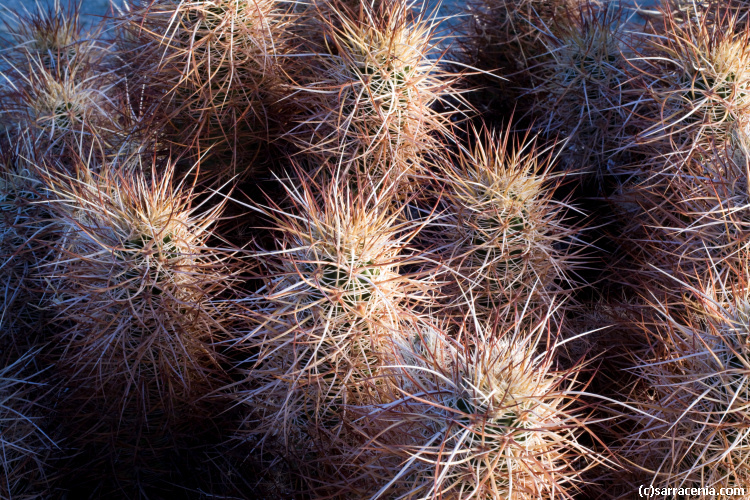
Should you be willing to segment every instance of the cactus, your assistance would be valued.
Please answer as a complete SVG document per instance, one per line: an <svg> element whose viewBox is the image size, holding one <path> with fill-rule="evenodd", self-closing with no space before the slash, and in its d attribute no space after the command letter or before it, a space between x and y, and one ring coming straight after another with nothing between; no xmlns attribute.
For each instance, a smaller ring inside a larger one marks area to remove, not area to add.
<svg viewBox="0 0 750 500"><path fill-rule="evenodd" d="M0 424L2 431L0 438L0 470L2 477L0 484L0 497L24 500L37 498L47 493L46 477L49 456L55 445L46 434L41 425L40 388L42 384L38 373L33 374L33 363L36 352L29 352L17 359L9 359L5 355L0 366Z"/></svg>
<svg viewBox="0 0 750 500"><path fill-rule="evenodd" d="M543 40L547 53L529 71L533 73L537 83L528 91L534 98L534 107L530 113L534 117L540 117L534 125L535 129L550 137L560 134L568 141L561 160L566 168L581 172L602 174L618 145L628 113L623 95L623 86L629 78L627 71L627 54L622 53L634 42L626 38L621 9L606 1L603 6L585 3L564 11L552 21Z"/></svg>
<svg viewBox="0 0 750 500"><path fill-rule="evenodd" d="M168 108L152 127L161 132L178 147L189 149L195 159L205 159L206 155L218 158L220 164L212 174L242 173L251 163L243 161L254 151L250 143L269 140L276 114L271 112L280 95L276 89L284 79L279 63L287 50L286 26L291 18L282 2L267 0L244 2L233 0L211 0L196 2L165 0L156 2L141 2L125 15L125 42L122 56L142 73L141 79L134 78L134 85L144 84L161 107ZM148 56L143 58L144 46Z"/></svg>
<svg viewBox="0 0 750 500"><path fill-rule="evenodd" d="M580 466L587 460L598 461L598 457L577 440L587 432L585 418L572 408L580 398L573 381L580 366L566 372L556 372L552 367L551 353L538 355L536 349L544 328L542 321L530 331L514 330L500 332L482 324L478 333L465 331L453 334L467 338L462 344L451 339L444 330L432 328L417 330L402 345L401 363L393 366L392 380L400 383L400 397L377 406L359 407L359 418L354 420L360 432L365 434L367 455L363 458L356 450L351 450L350 463L360 460L361 472L379 478L362 497L455 498L573 498ZM394 468L394 457L401 459Z"/></svg>
<svg viewBox="0 0 750 500"><path fill-rule="evenodd" d="M54 254L47 245L54 239L54 224L50 224L51 216L44 206L45 196L44 186L34 164L26 158L31 140L27 135L20 135L15 145L2 147L0 156L0 350L7 353L14 352L19 356L31 349L35 349L43 331L46 302L35 278L38 269L54 258Z"/></svg>
<svg viewBox="0 0 750 500"><path fill-rule="evenodd" d="M78 5L69 3L66 9L60 2L56 1L45 10L39 6L36 13L26 11L22 13L7 10L8 17L3 20L13 50L3 55L4 62L14 65L27 63L32 60L48 71L59 74L71 67L96 64L100 64L110 53L110 47L101 37L102 25L98 24L87 30L82 23Z"/></svg>
<svg viewBox="0 0 750 500"><path fill-rule="evenodd" d="M51 169L45 179L50 195L48 206L59 228L59 238L54 248L58 258L38 271L43 274L59 325L55 353L58 365L84 387L118 407L141 406L147 413L156 406L169 413L171 400L189 401L221 373L218 356L213 345L231 321L228 312L233 276L230 256L205 245L222 209L222 203L203 212L197 210L204 204L194 206L195 192L181 189L172 183L172 168L168 164L162 175L152 171L147 179L138 163L117 170L107 164L99 165L99 174L86 169L87 165L79 165L75 177Z"/></svg>
<svg viewBox="0 0 750 500"><path fill-rule="evenodd" d="M439 47L434 20L421 15L413 16L406 2L395 0L372 5L362 4L356 9L335 2L319 16L318 47L314 45L312 55L298 59L298 64L290 68L298 109L286 137L302 151L322 154L356 173L382 178L398 179L411 169L420 166L420 160L430 148L437 152L438 137L451 138L448 130L450 113L434 110L436 104L447 100L456 77L441 69L440 59L432 57Z"/></svg>
<svg viewBox="0 0 750 500"><path fill-rule="evenodd" d="M511 143L511 133L497 134L476 132L473 147L462 148L455 162L435 175L435 193L442 196L443 212L425 231L434 231L430 239L435 247L442 248L451 275L445 294L462 304L470 304L478 310L506 309L531 298L544 301L545 294L558 292L561 281L571 278L568 272L577 266L576 234L580 229L566 224L566 214L572 207L552 199L555 175L551 171L551 156L532 141Z"/></svg>
<svg viewBox="0 0 750 500"><path fill-rule="evenodd" d="M748 392L746 372L750 362L747 353L748 308L746 258L743 264L733 270L731 280L720 279L711 273L701 286L691 289L680 302L666 301L655 293L648 304L650 312L638 325L646 343L642 350L632 355L632 372L636 377L636 384L629 388L628 402L638 410L628 415L636 428L624 434L619 450L629 462L646 471L655 487L717 488L748 484L746 415ZM717 494L716 499L735 498Z"/></svg>
<svg viewBox="0 0 750 500"><path fill-rule="evenodd" d="M596 398L617 405L614 440L625 462L639 463L658 485L744 483L743 340L748 311L745 289L748 128L746 10L715 7L666 13L662 32L650 20L641 31L628 31L611 3L570 0L472 0L457 54L449 45L457 39L434 9L408 1L135 0L88 32L75 7L12 15L0 61L0 395L1 497L134 498L212 497L569 499L590 497L589 485L609 496L606 480L628 483L620 465L593 431ZM591 245L583 221L602 204L566 181L592 169L624 176L586 176L590 188L620 186L622 244L628 269L586 289ZM614 317L636 324L590 342L582 329ZM648 304L632 311L612 298L631 304L638 287L650 295ZM601 371L585 370L592 351L605 349ZM619 356L632 361L628 378L611 362Z"/></svg>
<svg viewBox="0 0 750 500"><path fill-rule="evenodd" d="M270 223L277 248L258 252L262 283L253 308L256 327L238 343L249 354L247 380L239 394L248 409L247 425L264 446L289 459L300 469L316 462L317 450L328 450L338 438L346 439L352 407L380 401L395 390L381 373L403 322L416 306L429 307L433 300L431 273L413 270L427 264L407 247L415 229L408 223L399 223L399 214L390 210L390 198L370 204L363 192L353 192L347 184L333 179L321 184L300 172L296 186L285 180L282 185L288 198L284 209L275 204L253 206ZM408 265L413 271L404 276L401 270Z"/></svg>
<svg viewBox="0 0 750 500"><path fill-rule="evenodd" d="M24 134L33 133L33 148L26 154L43 155L48 153L59 155L69 148L82 155L95 154L103 157L117 150L123 135L116 111L116 87L118 83L108 70L113 54L112 47L101 38L101 25L86 33L80 26L77 10L63 11L57 3L54 8L36 15L17 15L16 23L9 28L13 45L1 55L0 98L4 111L0 126L5 134L19 141Z"/></svg>
<svg viewBox="0 0 750 500"><path fill-rule="evenodd" d="M56 235L45 243L55 256L35 269L34 277L47 298L46 308L52 315L48 329L50 341L44 348L44 361L55 364L57 377L56 437L71 449L57 459L59 469L71 468L77 473L55 477L56 488L70 490L72 495L89 495L92 490L133 497L154 494L181 475L186 449L200 450L207 445L199 440L214 431L209 422L221 414L221 406L209 394L228 382L224 357L217 347L220 340L234 337L237 292L236 275L242 268L230 252L208 246L212 226L218 222L226 200L210 197L195 201L202 194L173 181L173 165L154 165L146 172L139 156L131 159L93 165L80 161L72 175L48 165L41 171L45 197L43 207L51 213L48 223Z"/></svg>
<svg viewBox="0 0 750 500"><path fill-rule="evenodd" d="M545 59L544 33L554 26L551 21L560 13L579 4L579 0L473 0L461 6L458 42L459 48L455 56L461 64L469 67L468 83L476 89L468 96L471 101L489 120L494 115L505 116L519 108L526 111L532 103L522 97L525 89L533 88L539 81L533 68Z"/></svg>
<svg viewBox="0 0 750 500"><path fill-rule="evenodd" d="M664 35L653 39L634 60L634 65L639 68L638 82L629 100L638 104L635 110L637 124L633 127L640 132L626 141L626 146L647 152L658 162L672 155L689 156L715 145L730 144L735 135L744 136L750 103L750 74L747 70L750 44L747 32L741 29L736 12L719 6L702 14L700 18L680 22L667 12L664 17Z"/></svg>

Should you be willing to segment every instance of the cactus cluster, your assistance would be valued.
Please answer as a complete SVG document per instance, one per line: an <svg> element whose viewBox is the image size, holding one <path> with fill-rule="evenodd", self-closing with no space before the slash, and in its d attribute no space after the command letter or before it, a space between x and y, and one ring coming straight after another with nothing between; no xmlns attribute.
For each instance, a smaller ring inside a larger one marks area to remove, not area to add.
<svg viewBox="0 0 750 500"><path fill-rule="evenodd" d="M491 499L536 500L636 497L639 485L667 488L750 488L748 449L750 278L747 240L750 142L749 10L740 3L673 1L646 11L608 0L473 0L444 25L437 9L411 1L128 0L93 27L74 5L7 14L0 64L0 498Z"/></svg>

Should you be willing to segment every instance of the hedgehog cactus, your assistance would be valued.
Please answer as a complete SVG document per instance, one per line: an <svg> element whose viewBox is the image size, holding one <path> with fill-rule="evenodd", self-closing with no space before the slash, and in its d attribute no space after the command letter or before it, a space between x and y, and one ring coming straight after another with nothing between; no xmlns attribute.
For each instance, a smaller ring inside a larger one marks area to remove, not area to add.
<svg viewBox="0 0 750 500"><path fill-rule="evenodd" d="M401 362L391 366L390 380L399 384L399 398L356 409L361 416L353 421L366 440L364 459L353 449L349 457L350 465L360 460L361 472L379 478L362 497L455 498L572 498L580 466L587 459L598 459L577 440L587 431L584 417L570 407L578 400L574 382L576 370L562 373L553 370L551 355L537 355L537 348L543 329L543 321L529 331L499 332L483 326L481 335L468 333L467 342L460 344L436 328L422 329L406 342L401 341ZM393 457L401 457L400 465L393 467Z"/></svg>
<svg viewBox="0 0 750 500"><path fill-rule="evenodd" d="M112 153L118 146L124 134L120 129L114 105L116 81L110 74L107 66L113 55L110 45L99 40L100 30L95 28L90 32L84 32L79 25L77 11L63 12L57 4L55 9L39 15L17 16L16 23L8 29L15 44L1 56L0 99L4 108L2 127L5 133L18 140L21 135L31 132L34 137L33 146L37 153L51 153L59 155L67 146L83 155L95 153L101 156Z"/></svg>
<svg viewBox="0 0 750 500"><path fill-rule="evenodd" d="M640 288L645 281L669 289L675 288L668 275L675 275L681 282L696 285L710 268L723 275L738 262L744 243L744 228L747 224L744 213L747 195L747 135L749 74L746 69L750 49L750 42L739 13L725 5L714 5L683 19L665 12L663 32L649 39L631 60L636 75L623 94L633 107L628 134L639 131L625 138L622 149L633 152L632 162L612 169L623 181L612 200L621 224L617 238L632 260L626 264L629 273L639 275L629 283Z"/></svg>
<svg viewBox="0 0 750 500"><path fill-rule="evenodd" d="M681 23L668 13L664 17L664 35L652 41L633 62L640 71L638 88L633 90L636 94L629 98L638 103L637 114L639 131L626 146L635 146L659 157L675 154L686 156L699 153L698 149L716 145L731 144L733 136L746 136L750 109L750 34L741 27L737 12L721 7L715 7L697 19L689 18Z"/></svg>
<svg viewBox="0 0 750 500"><path fill-rule="evenodd" d="M24 158L28 150L28 137L20 135L14 149L4 149L0 158L0 264L0 350L24 352L33 347L35 341L33 333L40 330L41 316L39 308L44 301L37 287L33 286L35 270L53 257L46 244L54 238L49 222L50 215L43 205L43 186L33 165Z"/></svg>
<svg viewBox="0 0 750 500"><path fill-rule="evenodd" d="M240 1L236 0L213 0L194 2L162 0L155 2L140 2L126 17L126 31L125 58L142 72L142 82L134 78L135 83L159 89L163 94L155 98L167 107L168 137L176 144L193 148L196 159L210 153L238 168L248 165L237 165L250 143L257 139L267 140L273 121L277 118L271 111L279 97L276 90L282 78L279 62L286 50L285 27L290 18L279 1L271 0ZM149 57L144 58L141 53L145 45Z"/></svg>
<svg viewBox="0 0 750 500"><path fill-rule="evenodd" d="M93 153L102 158L117 150L124 135L118 123L113 100L115 82L106 77L77 73L75 67L68 67L59 75L39 66L39 62L29 61L33 70L29 73L19 67L14 67L2 75L6 84L0 99L5 105L7 116L3 123L6 133L18 139L19 134L31 133L34 140L27 154L36 155L59 155L67 151L77 151L82 157Z"/></svg>
<svg viewBox="0 0 750 500"><path fill-rule="evenodd" d="M553 494L569 498L576 488L572 481L577 473L571 465L591 452L576 442L584 429L578 416L566 410L576 397L565 393L573 388L569 374L553 373L549 359L537 358L535 351L537 339L530 335L518 339L490 341L490 348L478 347L469 351L459 364L458 373L452 384L452 394L440 402L450 410L442 413L443 435L440 442L419 451L435 471L429 475L440 479L428 488L426 497L439 492L452 492L460 498L482 497L535 498Z"/></svg>
<svg viewBox="0 0 750 500"><path fill-rule="evenodd" d="M444 213L435 219L427 229L434 231L433 244L438 248L443 248L451 274L446 295L480 310L502 309L530 298L541 299L547 291L557 290L556 280L567 279L566 273L576 266L576 246L560 247L563 241L575 244L575 236L579 229L566 224L566 213L571 207L552 199L554 177L550 170L550 155L536 146L535 142L511 144L510 134L475 134L475 145L470 149L462 149L454 166L447 166L436 178L436 191L443 196ZM451 236L446 245L446 232Z"/></svg>
<svg viewBox="0 0 750 500"><path fill-rule="evenodd" d="M20 500L38 498L46 493L45 476L47 460L54 445L40 426L38 394L35 394L41 386L38 375L29 375L34 353L28 353L22 357L14 360L3 357L0 367L0 427L2 431L0 438L0 498Z"/></svg>
<svg viewBox="0 0 750 500"><path fill-rule="evenodd" d="M387 1L373 7L363 3L356 9L334 3L327 17L320 13L320 46L314 55L301 58L291 73L297 84L299 114L294 119L297 123L286 136L303 151L321 153L358 172L380 178L387 176L398 178L417 163L417 159L437 143L436 136L447 131L450 115L434 110L434 104L446 99L456 78L442 70L439 59L433 57L437 45L435 20L413 15L405 1Z"/></svg>
<svg viewBox="0 0 750 500"><path fill-rule="evenodd" d="M747 463L748 435L747 430L748 382L746 373L750 366L748 350L748 329L750 325L750 305L748 291L748 276L745 259L743 266L734 269L730 283L709 276L700 287L685 295L680 303L670 304L652 299L653 321L644 321L639 327L648 340L647 348L634 356L631 370L637 377L637 383L629 394L630 402L639 412L630 416L637 426L624 439L620 450L627 459L651 472L654 487L701 487L718 489L748 484L750 473ZM736 498L718 495L717 499Z"/></svg>
<svg viewBox="0 0 750 500"><path fill-rule="evenodd" d="M626 462L639 466L657 486L731 486L750 483L746 465L750 308L747 237L750 67L747 9L712 7L664 15L664 32L631 33L613 2L601 0L469 0L470 15L457 38L426 5L404 0L131 0L116 17L87 32L74 6L64 11L56 0L51 11L14 15L0 63L0 497L132 498L263 497L538 500L588 498L585 487L620 474L604 443L588 429L596 412L586 387L602 388L601 399L617 405L615 441ZM597 204L563 182L593 169L625 175L586 177L604 189L620 184L621 241L629 256L627 273L602 278L605 288L584 287L589 256L579 203ZM632 379L605 382L582 361L611 338L587 345L576 332L612 317L633 319L632 310L609 299L638 287L651 294L628 345L615 333L607 348L625 350ZM506 131L488 133L465 96L475 83L474 103ZM457 39L463 51L452 66L446 56ZM604 463L614 470L594 477L587 472ZM44 421L35 417L41 400L49 401ZM271 175L257 175L261 166L280 167Z"/></svg>
<svg viewBox="0 0 750 500"><path fill-rule="evenodd" d="M109 46L100 39L101 25L96 26L88 31L84 30L77 5L68 3L68 8L63 8L61 2L57 1L45 11L40 6L38 13L20 13L9 11L10 17L3 20L11 41L14 45L12 51L4 55L5 61L12 64L22 64L32 61L37 62L46 69L52 72L63 72L70 66L77 66L101 63L109 52Z"/></svg>
<svg viewBox="0 0 750 500"><path fill-rule="evenodd" d="M544 117L535 124L536 129L551 137L561 133L569 142L564 154L565 168L588 172L606 167L607 161L616 145L627 115L622 94L622 87L629 77L625 70L627 63L622 51L626 48L621 10L607 1L602 7L587 2L567 10L553 20L544 39L547 52L544 58L530 70L539 80L528 92L536 98L532 116Z"/></svg>
<svg viewBox="0 0 750 500"><path fill-rule="evenodd" d="M76 379L76 384L107 400L112 398L116 405L126 407L134 400L147 411L157 406L168 412L172 401L187 402L221 372L213 345L229 324L226 301L220 298L232 285L232 271L227 254L206 247L210 227L216 222L223 204L201 213L193 203L196 193L172 185L170 166L164 174L151 173L149 180L137 170L139 165L117 171L104 163L99 174L80 168L76 177L53 171L45 178L50 194L49 208L59 229L59 241L53 245L58 259L40 268L60 325L55 352L60 367Z"/></svg>
<svg viewBox="0 0 750 500"><path fill-rule="evenodd" d="M507 114L518 108L525 109L530 105L522 98L523 89L533 88L538 81L534 69L541 62L546 60L543 31L555 30L552 20L562 12L579 4L581 0L471 0L461 7L466 11L460 18L458 42L461 50L456 54L461 63L475 69L466 77L476 89L468 98L489 117L497 113Z"/></svg>
<svg viewBox="0 0 750 500"><path fill-rule="evenodd" d="M748 197L745 160L734 155L728 155L725 148L716 147L707 150L697 149L699 153L686 160L670 159L658 174L625 186L622 193L616 198L621 206L631 203L630 209L622 209L620 215L623 221L621 243L631 255L635 265L629 269L639 274L640 278L660 282L668 289L675 288L671 275L686 283L698 284L709 270L724 276L744 259L745 233L749 222L745 209Z"/></svg>
<svg viewBox="0 0 750 500"><path fill-rule="evenodd" d="M240 343L253 354L254 368L248 372L248 386L241 397L253 410L250 418L257 434L278 440L283 448L280 452L305 463L311 450L346 430L351 415L350 408L382 400L382 393L392 391L380 372L388 353L393 351L392 339L412 307L431 305L431 276L414 271L408 276L401 275L403 266L421 266L419 259L409 253L407 245L415 229L398 221L398 213L390 212L388 203L369 204L362 193L354 194L346 185L331 179L321 186L303 175L299 188L284 182L289 208L255 206L271 222L277 244L276 250L259 253L264 285L259 291L254 314L259 325Z"/></svg>
<svg viewBox="0 0 750 500"><path fill-rule="evenodd" d="M284 236L281 242L285 258L277 271L266 275L282 278L269 282L268 295L283 308L274 315L289 314L293 317L319 317L332 324L347 325L362 319L375 318L388 313L393 300L402 294L398 289L398 254L404 243L396 237L395 216L381 208L369 209L357 206L355 195L340 191L331 180L322 202L315 199L315 191L305 186L299 191L287 187L287 194L293 197L292 202L304 219L277 210L267 213L277 220L277 226Z"/></svg>

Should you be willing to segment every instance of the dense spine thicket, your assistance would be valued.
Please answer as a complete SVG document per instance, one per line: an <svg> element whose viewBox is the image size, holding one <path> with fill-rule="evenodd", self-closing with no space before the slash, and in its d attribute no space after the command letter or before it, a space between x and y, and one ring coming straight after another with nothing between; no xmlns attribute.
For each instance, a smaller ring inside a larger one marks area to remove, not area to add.
<svg viewBox="0 0 750 500"><path fill-rule="evenodd" d="M445 24L429 6L404 1L132 0L91 28L71 6L7 14L0 66L0 498L232 498L493 499L536 500L634 497L633 484L673 487L733 487L749 484L747 425L750 317L747 230L750 91L748 9L741 4L673 1L638 16L617 2L577 0L473 0Z"/></svg>

